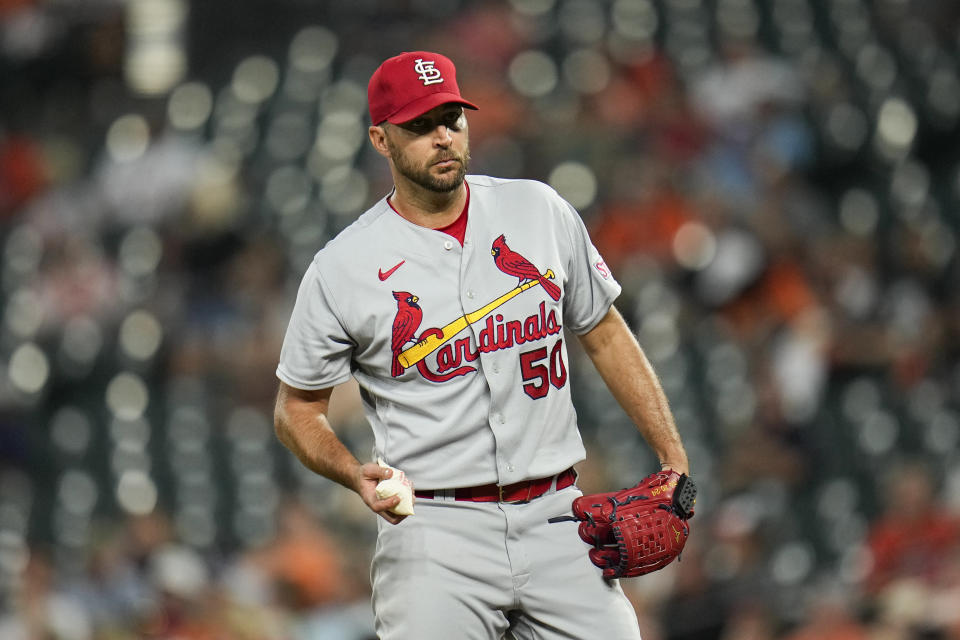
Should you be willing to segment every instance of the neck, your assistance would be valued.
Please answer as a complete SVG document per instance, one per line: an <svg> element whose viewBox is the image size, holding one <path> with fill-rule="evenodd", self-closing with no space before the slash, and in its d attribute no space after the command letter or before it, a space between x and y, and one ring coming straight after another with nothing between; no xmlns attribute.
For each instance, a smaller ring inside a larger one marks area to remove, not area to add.
<svg viewBox="0 0 960 640"><path fill-rule="evenodd" d="M394 208L401 216L417 225L434 229L445 227L454 222L462 211L466 200L466 186L464 182L453 191L441 193L431 191L403 179L395 180L395 191L389 198L390 202Z"/></svg>

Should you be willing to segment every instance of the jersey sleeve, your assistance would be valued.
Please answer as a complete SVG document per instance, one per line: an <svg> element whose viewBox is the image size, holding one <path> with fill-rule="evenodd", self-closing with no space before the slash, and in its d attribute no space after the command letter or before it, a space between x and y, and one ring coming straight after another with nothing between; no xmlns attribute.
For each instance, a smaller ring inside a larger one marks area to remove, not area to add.
<svg viewBox="0 0 960 640"><path fill-rule="evenodd" d="M351 378L351 360L354 344L339 320L335 308L335 302L324 283L315 260L310 264L301 282L283 343L276 374L279 379L293 387L310 390L332 387Z"/></svg>
<svg viewBox="0 0 960 640"><path fill-rule="evenodd" d="M621 291L621 287L614 277L591 240L581 217L571 205L557 196L561 203L562 212L561 218L570 240L570 254L567 269L563 312L564 318L564 325L578 335L584 334L594 327L606 314Z"/></svg>

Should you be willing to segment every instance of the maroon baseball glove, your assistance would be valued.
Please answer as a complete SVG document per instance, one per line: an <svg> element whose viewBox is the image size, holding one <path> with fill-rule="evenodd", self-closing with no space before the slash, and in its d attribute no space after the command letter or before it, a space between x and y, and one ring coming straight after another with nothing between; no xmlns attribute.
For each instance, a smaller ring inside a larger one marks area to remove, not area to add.
<svg viewBox="0 0 960 640"><path fill-rule="evenodd" d="M573 515L550 519L551 521L568 520L580 521L579 536L594 547L589 551L590 560L603 570L603 577L608 579L643 575L663 568L679 556L685 545L689 532L688 519L693 516L697 490L693 481L686 475L671 471L662 471L649 475L634 487L610 493L584 495L573 501Z"/></svg>

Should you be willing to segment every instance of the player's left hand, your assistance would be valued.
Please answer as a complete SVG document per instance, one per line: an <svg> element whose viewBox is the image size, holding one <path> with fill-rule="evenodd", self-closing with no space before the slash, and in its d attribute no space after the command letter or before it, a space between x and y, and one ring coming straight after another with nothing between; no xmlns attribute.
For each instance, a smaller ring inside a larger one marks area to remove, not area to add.
<svg viewBox="0 0 960 640"><path fill-rule="evenodd" d="M370 509L390 523L396 525L408 516L395 514L392 510L400 503L401 498L395 495L384 499L378 499L376 492L376 487L381 481L391 477L393 473L392 469L383 467L371 462L361 465L358 470L359 478L357 485L357 492Z"/></svg>
<svg viewBox="0 0 960 640"><path fill-rule="evenodd" d="M579 534L582 539L593 547L588 551L591 562L602 569L604 578L634 577L661 569L679 556L685 545L689 532L688 519L692 517L696 496L696 486L688 476L672 470L664 470L649 475L634 487L615 492L585 495L574 500L572 507L573 515L549 519L553 521L570 520L580 521Z"/></svg>

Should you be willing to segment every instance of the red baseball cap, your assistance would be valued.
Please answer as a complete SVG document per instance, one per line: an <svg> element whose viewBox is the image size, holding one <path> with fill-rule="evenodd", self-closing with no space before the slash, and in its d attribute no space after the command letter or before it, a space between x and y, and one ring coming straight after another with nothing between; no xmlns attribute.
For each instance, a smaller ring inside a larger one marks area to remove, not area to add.
<svg viewBox="0 0 960 640"><path fill-rule="evenodd" d="M454 102L472 109L479 109L476 105L462 98L457 84L455 66L450 59L440 54L422 51L401 53L384 61L372 75L368 85L369 112L373 125L386 121L395 124L407 122L444 103Z"/></svg>

